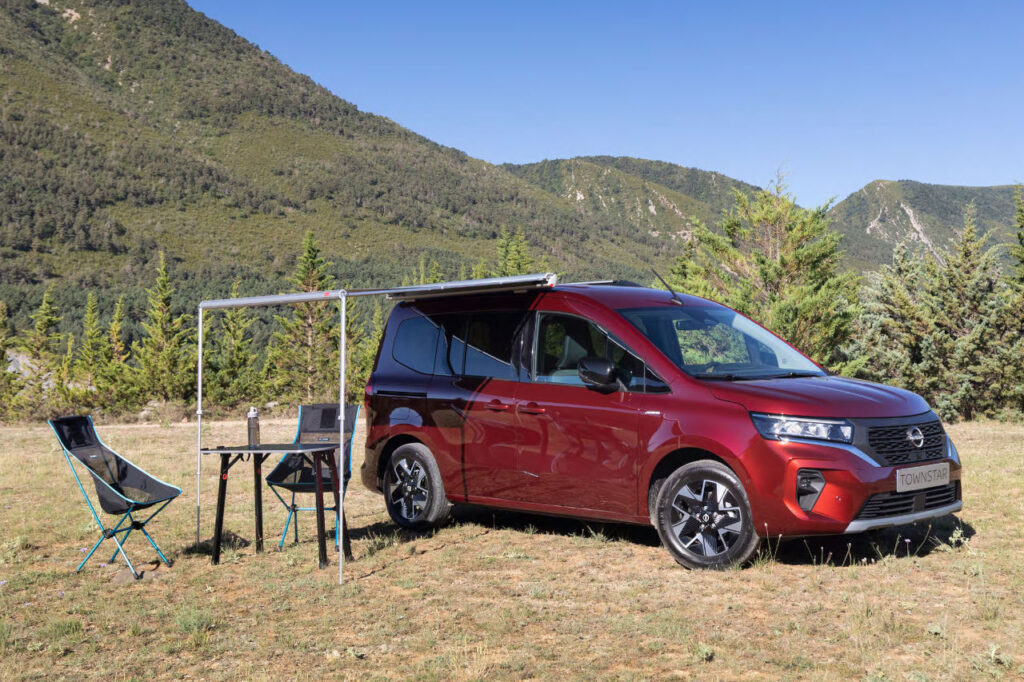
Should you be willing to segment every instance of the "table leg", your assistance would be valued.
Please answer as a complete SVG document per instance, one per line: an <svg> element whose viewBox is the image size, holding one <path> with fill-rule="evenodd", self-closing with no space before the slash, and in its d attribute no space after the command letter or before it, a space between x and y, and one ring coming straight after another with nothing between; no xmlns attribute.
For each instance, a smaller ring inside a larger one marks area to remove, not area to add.
<svg viewBox="0 0 1024 682"><path fill-rule="evenodd" d="M316 494L316 508L317 528L319 559L319 568L324 568L328 565L326 552L325 533L324 500L322 480L322 453L318 452L314 454L315 469L314 473Z"/></svg>
<svg viewBox="0 0 1024 682"><path fill-rule="evenodd" d="M220 478L218 488L217 508L215 524L213 553L212 562L214 565L219 564L221 547L226 490L228 475L230 454L222 453L221 455Z"/></svg>
<svg viewBox="0 0 1024 682"><path fill-rule="evenodd" d="M262 481L261 468L265 455L255 453L252 455L253 459L254 493L255 501L255 536L256 552L260 553L264 551L264 547L262 503Z"/></svg>
<svg viewBox="0 0 1024 682"><path fill-rule="evenodd" d="M332 491L334 499L336 514L338 521L336 525L336 533L340 533L340 545L342 549L343 555L346 559L352 559L351 547L340 498L341 493L340 489L343 484L341 476L339 476L337 461L333 455L328 455L328 465L331 472L332 482Z"/></svg>

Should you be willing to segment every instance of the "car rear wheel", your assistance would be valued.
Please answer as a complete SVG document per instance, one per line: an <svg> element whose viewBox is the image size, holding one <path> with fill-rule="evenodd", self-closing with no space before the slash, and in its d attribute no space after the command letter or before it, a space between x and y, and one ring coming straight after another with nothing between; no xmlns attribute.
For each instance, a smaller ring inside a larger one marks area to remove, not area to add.
<svg viewBox="0 0 1024 682"><path fill-rule="evenodd" d="M422 530L435 527L448 515L452 505L447 501L438 467L429 449L420 443L410 443L399 447L390 456L384 475L384 497L389 515L401 527L416 530Z"/></svg>
<svg viewBox="0 0 1024 682"><path fill-rule="evenodd" d="M654 516L661 541L676 561L687 568L698 569L722 569L742 564L749 560L758 547L759 539L754 530L749 502L741 482L728 467L717 461L701 460L682 466L666 478L658 493Z"/></svg>

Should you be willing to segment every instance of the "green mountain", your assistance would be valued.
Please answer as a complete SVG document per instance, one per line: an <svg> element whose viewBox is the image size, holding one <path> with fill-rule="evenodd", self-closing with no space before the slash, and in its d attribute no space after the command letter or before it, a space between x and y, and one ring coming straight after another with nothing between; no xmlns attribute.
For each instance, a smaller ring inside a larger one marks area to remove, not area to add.
<svg viewBox="0 0 1024 682"><path fill-rule="evenodd" d="M859 270L870 270L890 261L892 249L900 241L908 241L933 254L939 253L963 226L966 208L973 202L980 233L988 234L989 244L1007 244L1013 239L1014 209L1014 186L970 187L927 184L904 180L898 181L877 180L869 184L833 207L831 214L834 228L844 235L843 246L852 267Z"/></svg>

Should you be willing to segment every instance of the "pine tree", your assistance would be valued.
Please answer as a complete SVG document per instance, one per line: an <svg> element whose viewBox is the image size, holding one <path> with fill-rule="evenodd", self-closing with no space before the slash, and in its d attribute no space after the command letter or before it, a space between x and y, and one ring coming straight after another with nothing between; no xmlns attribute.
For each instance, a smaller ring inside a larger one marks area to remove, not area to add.
<svg viewBox="0 0 1024 682"><path fill-rule="evenodd" d="M877 282L866 290L866 313L858 325L857 350L865 356L864 378L893 382L921 394L945 420L972 419L982 415L996 417L1021 404L1021 363L1014 358L1024 359L1024 344L1020 335L1021 300L1000 276L996 248L985 248L985 239L977 234L973 205L965 215L964 228L940 262L920 255L910 256L902 245L895 251L893 265L884 267Z"/></svg>
<svg viewBox="0 0 1024 682"><path fill-rule="evenodd" d="M213 347L209 362L210 371L209 394L212 403L224 406L234 406L244 401L256 399L260 394L259 381L260 373L256 365L256 354L252 349L252 339L249 330L254 320L243 308L227 308L220 319L219 329L215 335ZM240 282L237 278L232 285L231 298L238 298Z"/></svg>
<svg viewBox="0 0 1024 682"><path fill-rule="evenodd" d="M529 251L529 245L522 230L518 227L510 233L505 226L502 226L497 244L497 266L491 276L508 276L528 274L533 273L534 263Z"/></svg>
<svg viewBox="0 0 1024 682"><path fill-rule="evenodd" d="M194 331L189 324L190 316L184 315L174 317L171 310L174 292L167 272L164 253L160 252L155 286L147 291L148 300L147 319L142 324L146 336L132 348L138 363L139 389L150 398L165 401L187 400L193 388L195 359Z"/></svg>
<svg viewBox="0 0 1024 682"><path fill-rule="evenodd" d="M122 410L134 405L139 394L134 381L134 372L128 364L129 350L122 336L125 318L123 295L116 303L113 315L105 335L105 341L95 375L97 395L107 409Z"/></svg>
<svg viewBox="0 0 1024 682"><path fill-rule="evenodd" d="M269 398L289 402L313 403L321 400L336 401L339 363L339 312L337 303L326 301L295 304L291 317L274 316L281 328L273 334L265 367L264 383ZM327 271L330 264L321 255L314 236L310 230L303 239L303 251L290 282L296 292L314 292L328 289L334 281Z"/></svg>
<svg viewBox="0 0 1024 682"><path fill-rule="evenodd" d="M11 337L8 325L8 318L7 307L5 301L0 301L0 419L4 419L10 416L10 412L16 395L20 388L20 381L18 375L8 370L9 363L8 352Z"/></svg>
<svg viewBox="0 0 1024 682"><path fill-rule="evenodd" d="M837 371L852 372L856 366L842 350L850 337L852 323L860 310L856 295L857 277L841 268L840 236L830 229L827 214L830 204L811 210L798 207L779 179L772 189L756 192L752 198L734 190L735 207L723 215L719 235L697 219L692 237L670 271L669 281L675 288L724 303L767 327L825 366Z"/></svg>
<svg viewBox="0 0 1024 682"><path fill-rule="evenodd" d="M472 267L470 274L470 279L483 279L490 276L490 272L486 260L482 258Z"/></svg>
<svg viewBox="0 0 1024 682"><path fill-rule="evenodd" d="M50 412L55 415L61 415L78 412L83 398L81 389L75 384L74 369L74 335L69 333L66 338L66 347L55 372L53 376L53 388L48 401Z"/></svg>
<svg viewBox="0 0 1024 682"><path fill-rule="evenodd" d="M97 374L101 369L104 362L105 340L103 330L99 321L97 301L94 292L89 292L87 299L83 323L83 338L74 367L74 375L83 394L81 399L93 407L96 403L96 383Z"/></svg>
<svg viewBox="0 0 1024 682"><path fill-rule="evenodd" d="M61 343L61 336L57 331L61 318L52 302L54 285L52 283L46 290L38 310L30 316L33 325L19 340L19 346L27 357L28 370L23 389L17 398L17 403L29 416L41 414L45 409L47 388L59 368L59 350Z"/></svg>
<svg viewBox="0 0 1024 682"><path fill-rule="evenodd" d="M364 390L373 366L385 325L385 309L379 300L374 302L368 323L360 328L356 342L348 344L348 365L346 379L346 401L350 403L362 402Z"/></svg>

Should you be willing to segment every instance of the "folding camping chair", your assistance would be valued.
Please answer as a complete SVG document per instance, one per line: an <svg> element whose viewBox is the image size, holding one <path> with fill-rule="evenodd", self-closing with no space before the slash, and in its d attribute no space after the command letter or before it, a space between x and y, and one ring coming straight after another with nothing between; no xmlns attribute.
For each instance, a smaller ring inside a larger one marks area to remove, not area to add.
<svg viewBox="0 0 1024 682"><path fill-rule="evenodd" d="M138 574L122 546L133 530L140 530L166 565L170 563L144 527L176 497L181 494L181 489L163 482L137 467L105 445L96 433L91 416L70 416L49 421L87 504L101 532L101 536L77 568L77 573L106 539L112 539L117 547L111 558L112 563L119 552L137 579ZM73 462L72 457L89 470L93 478L101 509L108 514L121 516L111 528L104 525L87 493ZM143 520L138 520L133 514L155 506L156 510Z"/></svg>
<svg viewBox="0 0 1024 682"><path fill-rule="evenodd" d="M296 493L315 493L316 486L314 462L311 453L286 453L266 478L268 485L287 510L288 514L278 549L283 547L288 530L294 519L294 541L298 543L298 511L315 511L317 507L304 507L296 505ZM313 405L300 405L297 432L294 442L303 444L320 442L337 444L339 440L338 404L317 404ZM345 421L345 433L342 496L351 476L351 456L353 433L360 409L360 405L346 405L344 409ZM335 506L327 509L336 513L335 544L338 549L339 528L344 529L345 543L344 551L347 558L351 553L344 516L338 513L340 505L335 491ZM321 476L322 488L325 492L335 490L329 467L323 467ZM278 487L291 493L290 503L277 491Z"/></svg>

